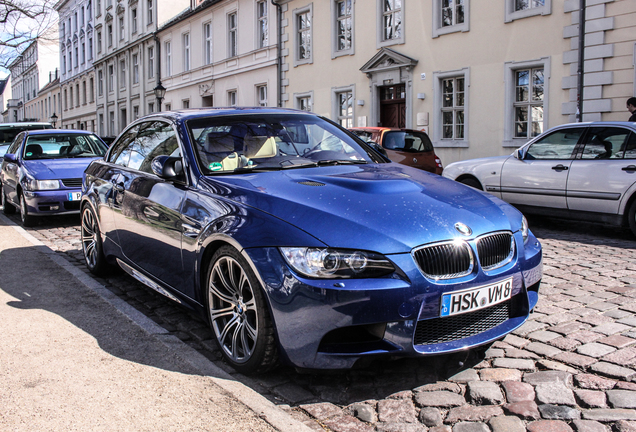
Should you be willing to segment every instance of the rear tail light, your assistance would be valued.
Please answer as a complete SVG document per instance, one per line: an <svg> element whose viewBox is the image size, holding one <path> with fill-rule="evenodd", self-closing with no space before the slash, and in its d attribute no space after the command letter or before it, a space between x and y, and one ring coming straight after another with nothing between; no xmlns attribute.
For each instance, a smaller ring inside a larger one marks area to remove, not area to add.
<svg viewBox="0 0 636 432"><path fill-rule="evenodd" d="M439 157L435 157L435 161L437 165L437 167L442 168L443 168L441 160Z"/></svg>

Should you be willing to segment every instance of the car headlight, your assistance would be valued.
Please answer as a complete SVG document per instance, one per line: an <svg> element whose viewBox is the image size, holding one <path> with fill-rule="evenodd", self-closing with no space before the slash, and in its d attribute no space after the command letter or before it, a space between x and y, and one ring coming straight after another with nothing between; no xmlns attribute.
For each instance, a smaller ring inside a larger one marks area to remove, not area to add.
<svg viewBox="0 0 636 432"><path fill-rule="evenodd" d="M308 277L323 278L362 278L377 277L392 273L395 269L391 262L385 257L379 254L365 251L333 249L327 248L281 247L281 252L286 261L295 271Z"/></svg>
<svg viewBox="0 0 636 432"><path fill-rule="evenodd" d="M522 217L522 222L521 233L523 238L524 244L527 242L529 235L529 228L527 220L525 216Z"/></svg>
<svg viewBox="0 0 636 432"><path fill-rule="evenodd" d="M52 190L59 189L60 185L59 180L37 180L27 176L26 181L26 189L31 191L42 190Z"/></svg>

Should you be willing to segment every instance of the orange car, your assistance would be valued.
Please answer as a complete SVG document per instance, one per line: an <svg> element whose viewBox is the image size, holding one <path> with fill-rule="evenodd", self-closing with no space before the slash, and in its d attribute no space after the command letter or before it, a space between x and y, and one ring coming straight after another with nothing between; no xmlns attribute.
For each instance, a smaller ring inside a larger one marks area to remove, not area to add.
<svg viewBox="0 0 636 432"><path fill-rule="evenodd" d="M440 175L442 174L443 168L440 158L435 154L433 145L426 133L417 130L381 127L358 127L348 129L364 140L374 142L380 145L385 150L387 155L392 161L417 168Z"/></svg>

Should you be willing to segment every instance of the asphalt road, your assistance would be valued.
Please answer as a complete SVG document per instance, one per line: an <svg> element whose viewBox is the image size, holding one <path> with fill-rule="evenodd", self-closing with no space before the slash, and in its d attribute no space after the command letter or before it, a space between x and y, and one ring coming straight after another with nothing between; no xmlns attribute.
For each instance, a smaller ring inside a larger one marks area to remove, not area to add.
<svg viewBox="0 0 636 432"><path fill-rule="evenodd" d="M415 360L377 361L354 370L340 373L300 373L290 368L282 367L268 374L248 377L236 373L222 362L207 324L123 274L97 280L85 273L79 238L79 217L55 217L26 232L55 252L53 256L100 287L102 296L111 296L128 307L127 315L156 325L162 338L170 337L187 351L199 355L200 363L224 372L230 381L269 401L281 415L287 413L312 430L341 432L358 431L515 431L520 430L635 431L636 424L636 240L629 231L598 226L536 218L530 219L531 227L544 246L544 275L538 307L528 323L488 350L485 360L471 355L438 357ZM5 307L6 295L16 296L3 286L4 273L23 270L19 265L6 271L3 260L8 253L0 252L0 307ZM133 350L137 339L124 335L110 341L113 350ZM97 338L87 328L76 326L84 337ZM137 358L132 363L139 367L148 364ZM162 373L184 372L159 367ZM166 392L171 386L172 379L166 379ZM68 299L69 306L82 299ZM247 425L236 430L253 430ZM0 422L4 414L0 407Z"/></svg>

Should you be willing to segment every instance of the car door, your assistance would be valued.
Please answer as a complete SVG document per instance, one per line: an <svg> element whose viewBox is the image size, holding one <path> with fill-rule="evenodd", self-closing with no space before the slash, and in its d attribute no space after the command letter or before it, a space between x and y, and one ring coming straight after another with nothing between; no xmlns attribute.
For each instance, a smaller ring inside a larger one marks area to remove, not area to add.
<svg viewBox="0 0 636 432"><path fill-rule="evenodd" d="M134 140L122 153L130 153L126 167L122 167L118 180L115 185L115 203L120 206L121 212L114 212L117 232L123 254L134 264L156 278L178 290L182 290L183 270L181 254L182 228L180 212L186 193L186 187L184 182L164 180L153 173L151 166L152 160L158 156L166 155L181 156L176 132L169 123L162 121L150 121L141 124Z"/></svg>
<svg viewBox="0 0 636 432"><path fill-rule="evenodd" d="M591 126L583 139L583 145L580 157L572 161L567 183L567 201L569 210L575 210L617 214L619 210L621 199L625 193L636 181L636 134L627 128L615 126Z"/></svg>
<svg viewBox="0 0 636 432"><path fill-rule="evenodd" d="M504 163L501 173L501 186L502 198L511 204L562 209L567 209L566 194L567 179L577 144L585 131L585 127L576 126L557 129L537 139L519 152L520 157L510 157Z"/></svg>
<svg viewBox="0 0 636 432"><path fill-rule="evenodd" d="M17 191L20 174L19 163L20 165L20 154L21 146L26 136L26 132L19 133L7 150L7 154L11 154L15 156L15 160L9 161L5 159L2 163L1 174L0 180L8 201L18 205L18 198Z"/></svg>

